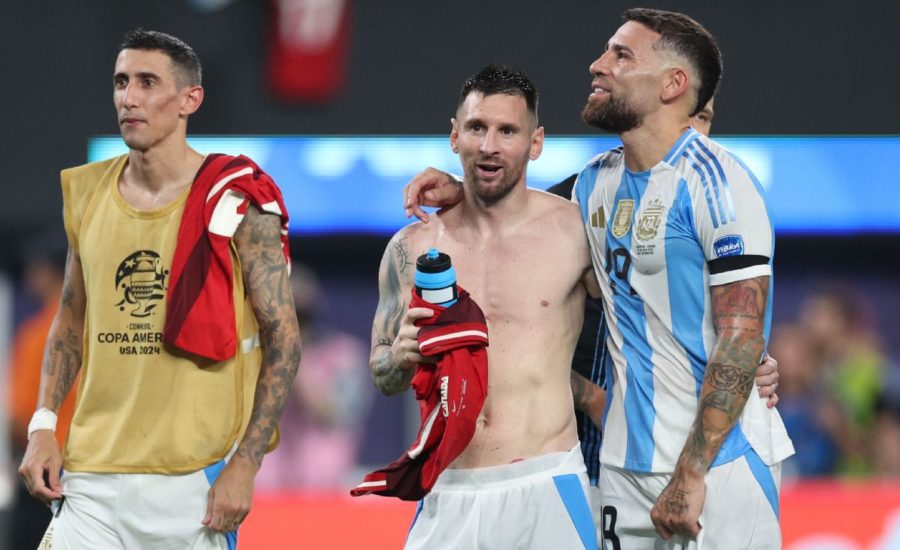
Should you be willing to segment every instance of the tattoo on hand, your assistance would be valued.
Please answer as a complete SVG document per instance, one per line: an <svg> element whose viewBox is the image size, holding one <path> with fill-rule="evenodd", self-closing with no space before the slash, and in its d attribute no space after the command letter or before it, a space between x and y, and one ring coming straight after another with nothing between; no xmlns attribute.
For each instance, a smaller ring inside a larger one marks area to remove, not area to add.
<svg viewBox="0 0 900 550"><path fill-rule="evenodd" d="M688 493L683 490L676 489L672 491L672 498L666 501L666 506L668 511L675 514L681 514L687 511L689 507L687 501Z"/></svg>
<svg viewBox="0 0 900 550"><path fill-rule="evenodd" d="M391 395L399 393L407 389L414 373L414 369L410 369L405 371L399 368L392 360L390 350L387 350L374 360L373 367L373 377L376 387L383 393L387 395Z"/></svg>

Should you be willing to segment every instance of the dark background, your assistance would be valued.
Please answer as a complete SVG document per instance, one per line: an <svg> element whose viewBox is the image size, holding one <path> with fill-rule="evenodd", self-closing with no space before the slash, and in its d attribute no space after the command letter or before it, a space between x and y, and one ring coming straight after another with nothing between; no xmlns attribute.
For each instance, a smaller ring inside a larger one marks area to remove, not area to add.
<svg viewBox="0 0 900 550"><path fill-rule="evenodd" d="M166 31L181 37L198 51L205 68L206 101L189 128L194 134L374 134L445 133L461 80L489 61L503 62L523 69L542 91L541 118L549 134L589 132L578 116L589 87L588 65L600 54L630 2L575 0L468 0L413 2L397 0L353 0L352 39L346 88L332 103L320 106L285 105L272 100L264 81L267 36L271 30L269 1L239 0L213 14L200 14L185 0L4 1L0 23L2 149L0 153L4 197L13 200L0 207L0 237L38 226L59 216L58 170L85 161L87 137L117 132L112 104L111 76L118 45L125 30L138 26ZM895 60L900 48L900 4L894 2L774 1L736 2L681 1L652 4L690 14L712 30L724 52L725 76L718 99L714 131L719 134L897 134L900 110L894 96L900 86Z"/></svg>

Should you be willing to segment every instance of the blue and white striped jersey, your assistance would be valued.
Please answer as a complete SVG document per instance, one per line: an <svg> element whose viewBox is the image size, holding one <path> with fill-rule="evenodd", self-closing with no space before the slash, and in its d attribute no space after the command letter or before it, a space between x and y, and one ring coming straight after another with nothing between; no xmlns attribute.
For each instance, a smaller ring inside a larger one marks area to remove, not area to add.
<svg viewBox="0 0 900 550"><path fill-rule="evenodd" d="M763 189L748 168L734 154L689 128L659 164L641 174L627 170L622 147L597 156L580 172L572 198L579 204L590 244L594 268L601 284L609 334L607 343L613 368L607 369L607 395L601 463L642 472L672 472L693 422L707 362L716 338L711 311L710 287L771 274L774 235ZM725 463L745 454L752 446L767 465L778 462L794 452L779 415L754 394L749 399L740 421L721 448L714 464ZM771 279L765 325L767 338L771 315Z"/></svg>

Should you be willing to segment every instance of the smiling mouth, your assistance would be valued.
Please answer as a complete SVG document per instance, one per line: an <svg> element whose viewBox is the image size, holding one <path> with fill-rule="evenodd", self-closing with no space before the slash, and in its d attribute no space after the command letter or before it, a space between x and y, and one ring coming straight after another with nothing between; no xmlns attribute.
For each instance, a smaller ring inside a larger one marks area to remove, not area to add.
<svg viewBox="0 0 900 550"><path fill-rule="evenodd" d="M502 166L493 164L478 163L476 166L480 172L489 177L498 174L502 170Z"/></svg>
<svg viewBox="0 0 900 550"><path fill-rule="evenodd" d="M593 86L595 87L592 87L591 96L597 96L606 95L610 93L610 91L609 90L602 87L597 86Z"/></svg>

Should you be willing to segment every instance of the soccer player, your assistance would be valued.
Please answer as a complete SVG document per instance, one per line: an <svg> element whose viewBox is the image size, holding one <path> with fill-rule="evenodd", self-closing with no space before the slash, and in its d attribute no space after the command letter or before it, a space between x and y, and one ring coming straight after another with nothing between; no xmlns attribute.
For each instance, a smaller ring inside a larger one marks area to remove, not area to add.
<svg viewBox="0 0 900 550"><path fill-rule="evenodd" d="M538 158L543 145L543 128L538 125L536 90L524 75L491 65L464 82L450 137L453 150L459 154L464 173L465 199L456 207L435 216L429 224L415 223L400 230L391 240L385 252L379 274L380 299L373 324L371 366L376 386L386 395L406 391L418 363L422 360L414 322L432 316L430 308L408 308L416 257L434 246L452 258L460 285L482 309L487 322L490 343L487 352L489 390L469 444L441 475L423 502L409 533L406 548L596 548L597 542L586 494L588 483L577 437L569 379L572 352L582 320L586 284L597 288L576 206L525 185L527 161Z"/></svg>
<svg viewBox="0 0 900 550"><path fill-rule="evenodd" d="M602 507L599 488L600 450L602 442L602 414L606 398L604 383L608 358L605 341L608 335L601 299L588 297L585 305L584 324L573 355L571 380L576 411L579 438L591 486L589 492L598 531L598 540L602 538ZM775 391L777 384L777 360L767 356L759 368L756 379L760 396L768 398L767 406L772 407L778 403L778 397ZM714 98L709 100L702 110L691 118L691 126L704 135L709 135L714 114ZM571 197L577 173L562 181L546 190L567 199Z"/></svg>
<svg viewBox="0 0 900 550"><path fill-rule="evenodd" d="M159 32L138 30L127 34L118 54L112 79L114 104L127 155L62 171L64 217L69 247L61 304L47 341L37 410L29 427L29 443L19 471L32 496L52 504L54 515L43 543L53 548L235 548L236 530L250 510L254 478L266 450L274 443L276 426L299 362L300 346L286 263L286 218L279 192L272 181L247 158L199 154L186 143L187 120L202 104L201 67L195 52L181 40ZM55 413L79 372L78 400L63 457L54 438Z"/></svg>
<svg viewBox="0 0 900 550"><path fill-rule="evenodd" d="M592 90L582 116L588 124L619 134L624 146L598 156L579 174L574 196L580 206L604 296L614 376L607 378L608 404L600 481L606 547L651 548L662 540L705 548L735 547L779 548L778 495L781 461L794 451L775 410L767 410L759 399L748 399L753 387L753 375L764 352L769 323L771 263L774 236L762 190L752 173L737 157L689 127L690 121L714 95L721 73L721 57L714 38L699 24L683 14L634 8L624 13L625 22L610 40L606 52L591 65Z"/></svg>
<svg viewBox="0 0 900 550"><path fill-rule="evenodd" d="M773 234L761 188L740 160L690 127L690 120L713 96L721 74L721 58L713 37L700 25L684 15L654 10L627 10L626 21L591 68L595 78L584 116L587 123L618 134L625 145L597 157L579 174L574 195L580 205L604 299L610 336L607 340L613 367L607 375L608 396L600 484L605 544L611 548L648 548L663 544L718 548L736 545L779 548L778 501L780 462L794 451L776 411L768 411L760 400L748 398L768 331ZM406 206L409 212L434 174L424 174L406 189Z"/></svg>

